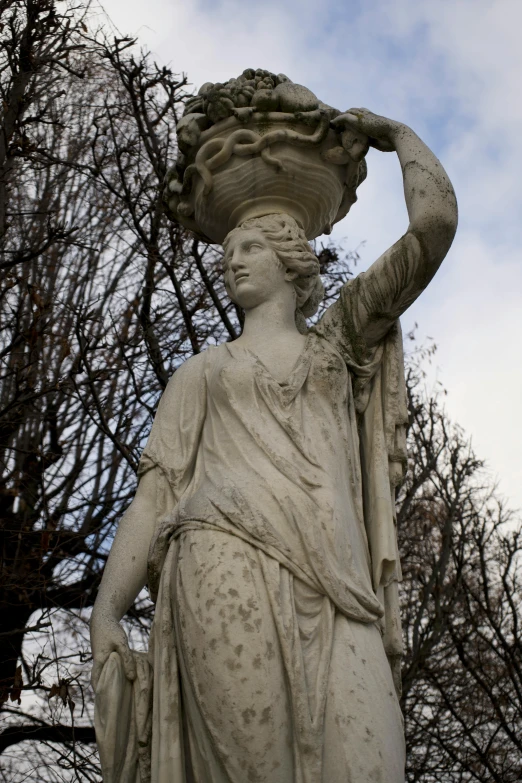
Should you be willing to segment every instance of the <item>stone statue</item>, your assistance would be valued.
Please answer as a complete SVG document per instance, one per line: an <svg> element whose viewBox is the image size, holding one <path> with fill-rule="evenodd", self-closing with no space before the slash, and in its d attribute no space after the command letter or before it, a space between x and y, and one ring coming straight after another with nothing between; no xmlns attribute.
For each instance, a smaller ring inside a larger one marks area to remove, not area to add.
<svg viewBox="0 0 522 783"><path fill-rule="evenodd" d="M397 591L400 572L394 516L394 491L404 472L407 413L399 317L429 283L451 245L457 225L457 205L451 184L439 161L409 127L356 107L343 114L323 104L306 89L270 72L249 70L225 85L204 85L178 125L180 156L167 178L165 199L170 214L206 240L223 244L226 290L245 315L242 336L190 358L175 373L161 399L140 466L138 492L119 525L92 616L93 682L96 692L96 726L105 782L290 783L402 783L404 779L404 738L399 702L401 638ZM311 329L305 320L316 312L322 296L318 262L307 240L319 235L347 213L366 174L365 155L369 147L398 153L410 223L405 235L367 270L342 288L338 299ZM131 652L120 621L146 582L157 605L148 654Z"/></svg>

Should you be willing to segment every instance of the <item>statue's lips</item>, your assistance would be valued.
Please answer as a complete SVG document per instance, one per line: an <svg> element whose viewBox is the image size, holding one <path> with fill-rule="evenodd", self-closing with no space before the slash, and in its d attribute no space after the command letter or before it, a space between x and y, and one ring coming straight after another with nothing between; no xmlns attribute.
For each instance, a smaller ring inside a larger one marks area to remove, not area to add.
<svg viewBox="0 0 522 783"><path fill-rule="evenodd" d="M242 273L235 276L235 280L236 284L240 282L242 280L248 279L249 275L246 273Z"/></svg>

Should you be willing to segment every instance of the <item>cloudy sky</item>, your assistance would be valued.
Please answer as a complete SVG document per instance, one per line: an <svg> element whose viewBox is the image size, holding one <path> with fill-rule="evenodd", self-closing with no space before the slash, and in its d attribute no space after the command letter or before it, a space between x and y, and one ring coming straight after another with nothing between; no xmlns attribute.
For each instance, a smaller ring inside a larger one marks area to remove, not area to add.
<svg viewBox="0 0 522 783"><path fill-rule="evenodd" d="M409 124L440 157L454 184L460 206L460 227L454 244L434 282L402 320L407 331L417 322L419 338L433 337L438 347L428 383L441 382L447 390L446 405L451 417L469 432L479 456L485 459L504 496L511 505L522 507L522 99L521 0L296 0L252 2L234 0L103 0L103 6L121 33L135 34L160 62L186 74L197 89L206 81L225 81L250 67L282 72L313 90L322 100L343 110L358 105ZM369 176L350 215L336 227L334 237L350 249L362 245L360 270L365 268L402 234L407 224L399 166L394 155L370 151L368 158Z"/></svg>

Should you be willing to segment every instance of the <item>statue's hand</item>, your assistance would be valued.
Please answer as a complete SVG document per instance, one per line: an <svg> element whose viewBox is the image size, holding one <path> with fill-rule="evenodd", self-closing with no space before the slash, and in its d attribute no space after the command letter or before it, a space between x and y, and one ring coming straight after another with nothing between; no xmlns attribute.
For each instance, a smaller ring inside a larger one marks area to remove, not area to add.
<svg viewBox="0 0 522 783"><path fill-rule="evenodd" d="M110 616L93 614L91 622L91 643L94 662L91 677L92 687L96 688L103 667L112 651L116 651L121 655L125 676L132 681L136 678L136 665L128 643L127 635L118 621Z"/></svg>
<svg viewBox="0 0 522 783"><path fill-rule="evenodd" d="M330 124L337 130L350 131L360 134L364 134L368 139L369 145L381 151L389 152L396 150L395 141L397 134L405 125L376 114L364 108L352 108L346 112L336 117Z"/></svg>

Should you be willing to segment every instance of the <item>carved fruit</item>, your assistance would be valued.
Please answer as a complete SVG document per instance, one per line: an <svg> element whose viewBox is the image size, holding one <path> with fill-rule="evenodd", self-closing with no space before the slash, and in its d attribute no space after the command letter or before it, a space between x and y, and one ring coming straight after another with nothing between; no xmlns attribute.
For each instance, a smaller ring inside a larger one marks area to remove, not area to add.
<svg viewBox="0 0 522 783"><path fill-rule="evenodd" d="M230 98L223 94L224 90L219 92L212 90L208 95L208 103L206 111L208 117L212 123L216 123L225 118L231 116L234 108L233 102Z"/></svg>
<svg viewBox="0 0 522 783"><path fill-rule="evenodd" d="M194 113L199 113L204 112L205 108L204 100L204 96L196 96L196 97L189 99L185 105L184 116Z"/></svg>
<svg viewBox="0 0 522 783"><path fill-rule="evenodd" d="M264 89L263 90L259 90L253 95L251 103L258 111L266 112L264 111L273 111L277 110L279 101L277 96L273 90Z"/></svg>
<svg viewBox="0 0 522 783"><path fill-rule="evenodd" d="M234 97L234 103L236 108L241 108L250 106L250 96L242 92L238 92Z"/></svg>
<svg viewBox="0 0 522 783"><path fill-rule="evenodd" d="M279 99L280 110L283 112L294 113L298 111L312 111L318 108L319 102L316 96L309 90L301 85L296 84L289 82L282 82L275 88L274 93Z"/></svg>
<svg viewBox="0 0 522 783"><path fill-rule="evenodd" d="M197 113L193 113L185 116L180 120L176 128L179 148L185 153L198 143L201 132L208 126L208 119L205 114Z"/></svg>

